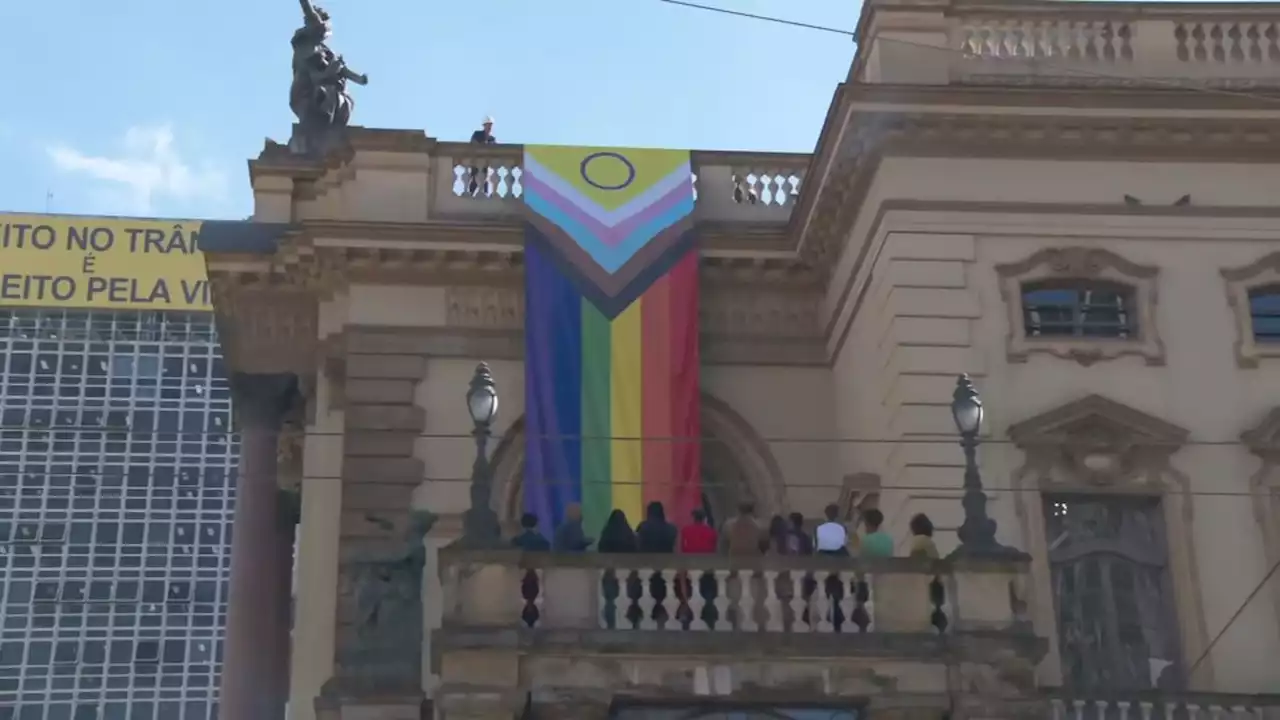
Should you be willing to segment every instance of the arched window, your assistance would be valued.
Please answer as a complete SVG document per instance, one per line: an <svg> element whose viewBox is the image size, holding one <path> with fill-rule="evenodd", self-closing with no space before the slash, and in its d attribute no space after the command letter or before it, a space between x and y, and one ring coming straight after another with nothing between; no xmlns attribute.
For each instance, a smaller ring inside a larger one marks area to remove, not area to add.
<svg viewBox="0 0 1280 720"><path fill-rule="evenodd" d="M1254 341L1258 343L1280 343L1280 285L1269 285L1253 289L1248 292L1250 315Z"/></svg>
<svg viewBox="0 0 1280 720"><path fill-rule="evenodd" d="M1022 302L1024 329L1027 338L1099 338L1132 339L1138 336L1135 288L1121 283L1066 279L1053 279L1022 284Z"/></svg>
<svg viewBox="0 0 1280 720"><path fill-rule="evenodd" d="M1044 501L1051 579L1058 622L1058 635L1064 685L1076 690L1114 690L1177 689L1180 684L1179 649L1164 527L1157 499L1120 496L1093 497L1067 495L1045 496Z"/></svg>

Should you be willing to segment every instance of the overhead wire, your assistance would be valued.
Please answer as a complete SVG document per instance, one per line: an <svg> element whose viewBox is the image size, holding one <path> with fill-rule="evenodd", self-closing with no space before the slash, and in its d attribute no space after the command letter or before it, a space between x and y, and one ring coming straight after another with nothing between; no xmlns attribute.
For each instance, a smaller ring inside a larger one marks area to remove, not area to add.
<svg viewBox="0 0 1280 720"><path fill-rule="evenodd" d="M163 436L165 441L189 441L193 438L210 437L232 437L240 435L236 430L147 430L117 426L64 426L0 425L0 433L10 432L50 434L94 433L129 437ZM906 445L921 444L930 445L959 443L958 435L938 433L896 438L759 436L752 439L765 445L815 445L848 444ZM650 436L602 435L563 433L521 433L521 438L554 441L667 443L672 444L725 444L733 441L713 436L679 436L657 435ZM358 428L345 431L306 430L295 433L302 437L348 437L353 434L371 435L384 434L428 440L475 440L474 432L415 432L391 428ZM1178 447L1246 447L1245 443L1238 439L1211 440L1188 438L1178 443ZM1016 445L1020 442L1011 438L979 437L980 446ZM1075 447L1095 447L1096 443L1074 442L1067 440L1058 445L1068 449ZM147 409L146 412L184 412L176 409ZM490 436L493 442L500 441L499 433ZM103 439L117 443L122 439Z"/></svg>
<svg viewBox="0 0 1280 720"><path fill-rule="evenodd" d="M131 487L141 489L153 486L131 486L129 473L109 474L96 467L79 471L17 471L2 473L14 477L34 479L61 478L93 478L100 481L105 475L120 482L98 488L127 490ZM380 474L374 478L360 480L366 485L403 485L410 482L443 483L470 483L475 479L469 476L434 476L419 474ZM584 477L581 481L550 479L536 483L539 487L584 486L596 485L660 487L670 485L685 485L680 481L630 480L616 481L605 479L597 480ZM1256 498L1261 497L1280 497L1280 489L1252 491L1228 490L1204 490L1187 488L1170 490L1170 496L1221 497ZM943 485L913 484L893 484L876 487L873 491L954 492L958 498L963 488ZM984 485L983 491L992 494L1040 493L1053 497L1053 492L1046 492L1032 483L1025 487ZM786 481L786 489L805 489L838 490L841 486L831 483ZM302 481L339 481L353 479L354 475L309 475L304 473L298 477ZM699 484L702 488L739 487L740 482L702 479ZM180 490L185 488L194 490L204 485L180 483L176 472L171 486ZM962 466L934 466L940 470L962 472ZM48 488L42 485L28 485L30 489L44 493ZM7 489L21 489L22 485L10 485ZM178 465L173 467L179 472L184 468ZM534 484L526 481L525 487ZM65 489L74 490L70 484ZM367 458L376 462L378 458Z"/></svg>
<svg viewBox="0 0 1280 720"><path fill-rule="evenodd" d="M999 55L977 54L965 49L940 46L901 38L876 36L875 41L972 58L1009 63L1016 63L1060 71L1070 74L1101 79L1121 80L1130 83L1136 82L1154 86L1259 101L1280 106L1280 95L1270 95L1219 88L1200 82L1148 76L1091 70L1040 57L1012 57ZM655 0L661 3L680 7L791 27L841 35L856 39L856 32L823 25L796 21L681 0Z"/></svg>

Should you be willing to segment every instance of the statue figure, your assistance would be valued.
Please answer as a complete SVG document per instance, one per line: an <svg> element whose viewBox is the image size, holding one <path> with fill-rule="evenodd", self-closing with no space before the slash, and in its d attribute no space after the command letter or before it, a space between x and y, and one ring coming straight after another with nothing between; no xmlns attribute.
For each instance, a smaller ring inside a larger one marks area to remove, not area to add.
<svg viewBox="0 0 1280 720"><path fill-rule="evenodd" d="M362 86L368 83L367 75L354 73L346 64L341 55L337 55L325 44L331 33L330 17L323 8L313 5L310 0L300 0L305 25L295 32L292 40L293 54L293 79L290 91L290 107L298 119L304 138L311 140L327 140L328 131L347 127L355 104L347 89L348 80ZM295 146L295 151L314 152L322 149L304 141L302 147Z"/></svg>
<svg viewBox="0 0 1280 720"><path fill-rule="evenodd" d="M407 643L416 652L420 652L422 625L421 589L426 554L423 539L434 518L428 513L414 512L407 524L403 544L395 552L362 560L357 603L359 618L357 641L362 649L375 651ZM394 526L388 521L370 515L369 520L389 531Z"/></svg>

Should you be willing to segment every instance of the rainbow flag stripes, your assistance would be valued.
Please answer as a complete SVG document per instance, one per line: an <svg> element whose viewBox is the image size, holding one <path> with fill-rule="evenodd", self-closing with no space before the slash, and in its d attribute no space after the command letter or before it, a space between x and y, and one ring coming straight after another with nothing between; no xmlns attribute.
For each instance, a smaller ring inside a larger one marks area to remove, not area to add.
<svg viewBox="0 0 1280 720"><path fill-rule="evenodd" d="M693 180L688 151L526 145L522 180L526 213L526 461L523 493L526 509L538 515L546 531L559 522L568 503L582 503L586 532L596 537L611 509L622 508L633 525L641 521L646 503L662 501L671 519L681 522L701 503L699 423L698 268L693 229Z"/></svg>

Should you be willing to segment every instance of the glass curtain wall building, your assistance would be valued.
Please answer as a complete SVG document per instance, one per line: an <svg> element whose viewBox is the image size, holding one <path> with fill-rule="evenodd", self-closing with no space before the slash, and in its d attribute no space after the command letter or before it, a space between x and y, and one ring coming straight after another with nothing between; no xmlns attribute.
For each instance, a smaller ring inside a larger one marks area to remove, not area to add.
<svg viewBox="0 0 1280 720"><path fill-rule="evenodd" d="M0 313L0 720L213 720L216 707L230 558L230 533L238 447L232 431L231 398L211 314L12 309Z"/></svg>

